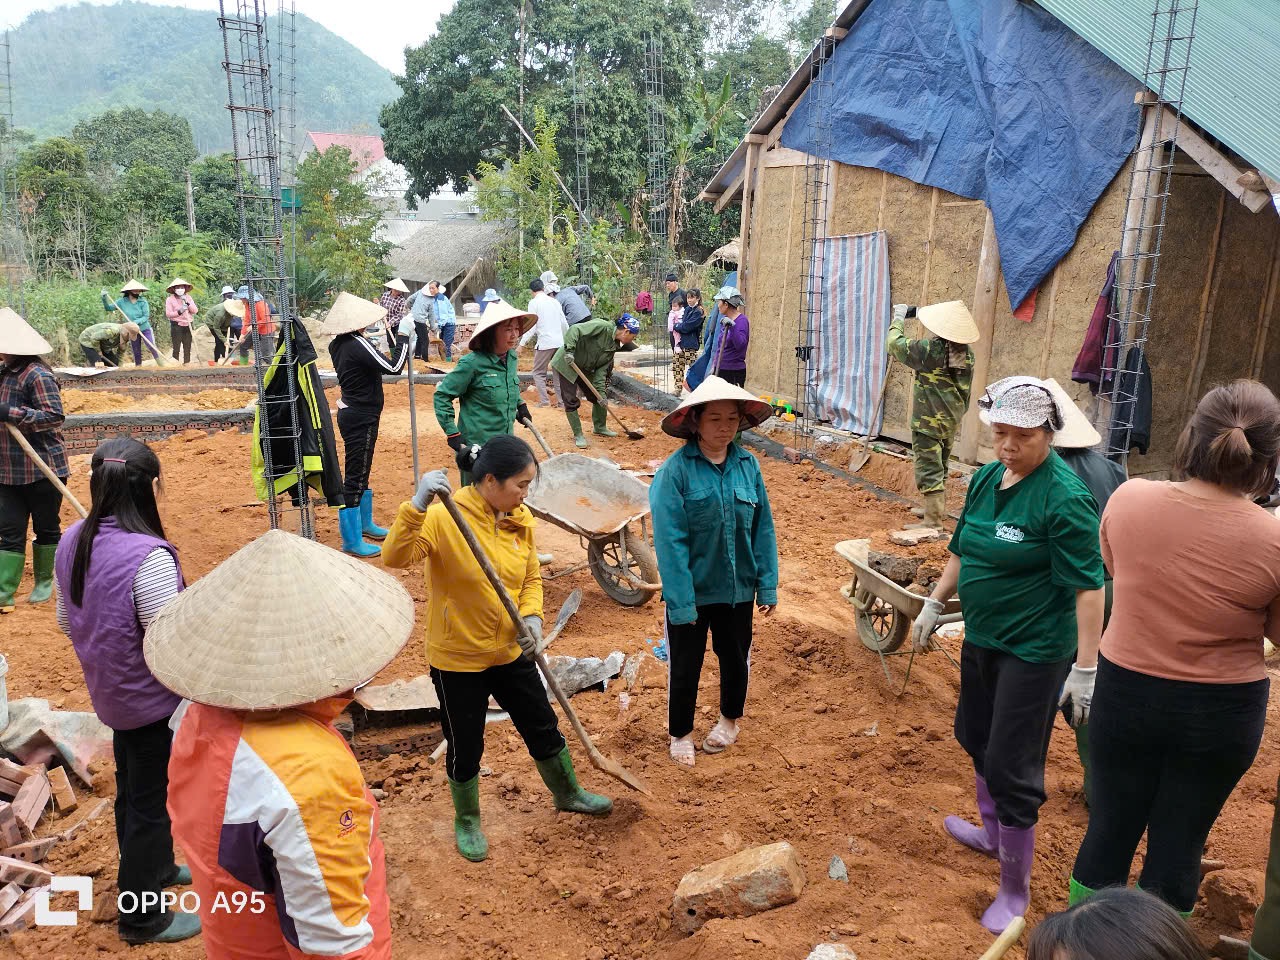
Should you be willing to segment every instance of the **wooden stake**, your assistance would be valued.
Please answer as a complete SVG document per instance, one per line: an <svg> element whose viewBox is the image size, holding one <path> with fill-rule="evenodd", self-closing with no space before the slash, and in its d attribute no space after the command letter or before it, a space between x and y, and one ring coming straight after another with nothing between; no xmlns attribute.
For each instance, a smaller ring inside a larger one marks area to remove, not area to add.
<svg viewBox="0 0 1280 960"><path fill-rule="evenodd" d="M1260 377L1268 337L1271 318L1273 314L1277 295L1277 287L1280 283L1280 232L1273 243L1272 268L1269 272L1265 295L1260 306L1258 320L1258 334L1255 343L1251 375L1255 380Z"/></svg>
<svg viewBox="0 0 1280 960"><path fill-rule="evenodd" d="M1048 368L1051 351L1055 317L1056 293L1058 282L1058 268L1054 267L1048 291L1048 309L1046 319L1046 326L1044 334L1044 343L1038 376L1042 379L1048 378Z"/></svg>
<svg viewBox="0 0 1280 960"><path fill-rule="evenodd" d="M784 318L787 298L787 283L792 246L796 187L799 168L793 168L790 200L787 208L788 226L786 241L784 245L784 258L778 317L778 334L776 340L774 387L775 392L782 393L781 367L784 343L788 339L784 332ZM793 398L797 403L800 398Z"/></svg>
<svg viewBox="0 0 1280 960"><path fill-rule="evenodd" d="M981 337L976 344L970 403L963 420L959 441L956 447L956 458L967 463L976 463L980 428L977 402L987 386L991 359L997 301L997 286L1001 276L998 246L992 213L988 208L986 214L984 232L980 250L972 313Z"/></svg>
<svg viewBox="0 0 1280 960"><path fill-rule="evenodd" d="M939 201L939 191L936 187L932 189L930 209L925 245L925 258L923 270L921 293L918 303L925 304L929 302L928 291L936 217Z"/></svg>
<svg viewBox="0 0 1280 960"><path fill-rule="evenodd" d="M1202 291L1194 360L1189 366L1184 402L1184 421L1199 401L1199 386L1208 354L1207 345L1212 329L1212 315L1220 278L1216 266L1221 243L1225 211L1226 191L1220 193L1216 224L1212 238L1209 261L1207 267Z"/></svg>

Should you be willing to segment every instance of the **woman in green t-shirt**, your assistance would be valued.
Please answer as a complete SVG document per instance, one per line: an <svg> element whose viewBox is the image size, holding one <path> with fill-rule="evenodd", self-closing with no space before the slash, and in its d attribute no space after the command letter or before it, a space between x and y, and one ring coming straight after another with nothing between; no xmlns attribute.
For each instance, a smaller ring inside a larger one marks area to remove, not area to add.
<svg viewBox="0 0 1280 960"><path fill-rule="evenodd" d="M981 420L991 426L996 460L974 473L950 547L952 557L912 628L916 650L926 649L944 604L958 589L966 621L955 737L974 761L980 827L950 816L943 825L956 841L1000 861L1001 878L998 896L982 917L984 927L997 934L1027 910L1038 810L1045 800L1044 767L1057 706L1071 701L1074 725L1087 721L1102 625L1104 598L1098 507L1088 488L1052 449L1053 434L1063 426L1063 413L1051 391L1036 377L1009 377L990 385L979 402Z"/></svg>

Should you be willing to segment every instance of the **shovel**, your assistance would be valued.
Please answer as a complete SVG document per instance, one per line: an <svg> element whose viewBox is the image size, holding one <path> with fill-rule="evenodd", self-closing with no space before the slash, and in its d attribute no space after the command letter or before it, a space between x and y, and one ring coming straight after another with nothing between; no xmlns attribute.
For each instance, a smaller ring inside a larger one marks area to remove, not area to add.
<svg viewBox="0 0 1280 960"><path fill-rule="evenodd" d="M869 444L873 435L869 432L863 439L861 447L854 452L850 458L847 471L855 474L864 467L870 458ZM886 360L882 386L872 418L868 426L869 431L874 430L880 418L889 381L889 373L891 365L891 357Z"/></svg>
<svg viewBox="0 0 1280 960"><path fill-rule="evenodd" d="M549 459L556 456L549 446L540 432L534 425L531 419L526 419L520 421L533 435Z"/></svg>
<svg viewBox="0 0 1280 960"><path fill-rule="evenodd" d="M570 360L569 365L578 377L583 387L594 399L595 403L605 408L623 430L628 438L632 440L645 439L642 431L629 428L626 424L596 391L594 387L574 362Z"/></svg>
<svg viewBox="0 0 1280 960"><path fill-rule="evenodd" d="M539 647L540 651L545 651L558 636L572 616L577 612L580 607L582 596L582 591L575 588L563 603L557 616L556 621L551 631L545 635L543 641Z"/></svg>
<svg viewBox="0 0 1280 960"><path fill-rule="evenodd" d="M141 342L153 355L159 366L166 366L166 362L157 348L153 346L147 338L140 334L138 338ZM119 313L125 322L133 322L104 289L103 293L107 295L107 299L110 300L115 311Z"/></svg>
<svg viewBox="0 0 1280 960"><path fill-rule="evenodd" d="M87 512L82 505L33 448L23 434L11 423L6 422L5 426L10 434L38 469L72 505L82 519L87 517Z"/></svg>
<svg viewBox="0 0 1280 960"><path fill-rule="evenodd" d="M534 659L546 682L588 754L592 765L602 772L620 781L629 787L647 795L652 795L646 784L621 766L616 760L603 756L594 744L550 669L544 654L539 650ZM497 574L470 527L459 511L451 494L441 493L441 500L466 541L481 568L519 632L527 637L527 629L511 596Z"/></svg>
<svg viewBox="0 0 1280 960"><path fill-rule="evenodd" d="M991 946L982 956L979 960L1001 960L1012 946L1018 941L1025 929L1025 921L1023 917L1015 917L1009 925L998 937Z"/></svg>

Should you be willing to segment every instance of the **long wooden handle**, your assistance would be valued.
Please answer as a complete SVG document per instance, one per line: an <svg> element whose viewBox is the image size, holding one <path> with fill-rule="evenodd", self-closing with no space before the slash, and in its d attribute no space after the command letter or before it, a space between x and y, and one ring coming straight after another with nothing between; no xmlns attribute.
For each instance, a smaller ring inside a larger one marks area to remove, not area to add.
<svg viewBox="0 0 1280 960"><path fill-rule="evenodd" d="M443 492L440 497L449 514L463 536L489 582L497 594L518 632L527 637L527 629L513 599L498 575L465 519L461 514L451 494ZM544 654L539 651L534 658L548 685L581 742L593 758L600 754L550 669Z"/></svg>
<svg viewBox="0 0 1280 960"><path fill-rule="evenodd" d="M151 352L159 365L164 367L165 363L157 347L153 346L147 338L140 333L139 338L144 346ZM111 301L114 310L120 314L126 322L135 323L124 312L116 301Z"/></svg>
<svg viewBox="0 0 1280 960"><path fill-rule="evenodd" d="M541 434L534 425L531 419L519 421L528 429L529 429L545 453L548 458L554 457L555 455Z"/></svg>
<svg viewBox="0 0 1280 960"><path fill-rule="evenodd" d="M861 447L862 452L866 452L873 435L882 410L889 382L889 374L892 364L892 356L889 356L886 361L881 390L870 422L868 426L868 434L864 437Z"/></svg>
<svg viewBox="0 0 1280 960"><path fill-rule="evenodd" d="M1000 960L1021 936L1025 929L1025 921L1023 917L1015 917L987 951L982 955L981 960Z"/></svg>
<svg viewBox="0 0 1280 960"><path fill-rule="evenodd" d="M11 423L6 422L5 425L10 434L40 471L60 492L72 505L82 518L87 517L87 512L83 506L34 449L24 435Z"/></svg>
<svg viewBox="0 0 1280 960"><path fill-rule="evenodd" d="M608 415L612 416L625 433L630 436L634 431L622 419L596 390L574 361L568 361L570 366L577 375L586 389L594 399L594 403L605 408ZM639 439L642 435L637 433L633 439Z"/></svg>
<svg viewBox="0 0 1280 960"><path fill-rule="evenodd" d="M416 348L416 332L410 336L409 345L409 353L407 359L407 371L412 462L413 476L413 482L415 486L420 477L419 468L419 450L416 417L416 405L414 391L414 352Z"/></svg>

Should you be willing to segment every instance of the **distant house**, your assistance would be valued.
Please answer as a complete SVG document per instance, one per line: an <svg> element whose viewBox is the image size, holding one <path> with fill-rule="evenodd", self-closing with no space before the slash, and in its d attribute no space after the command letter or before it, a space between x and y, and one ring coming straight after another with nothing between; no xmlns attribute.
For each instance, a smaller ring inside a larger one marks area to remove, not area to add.
<svg viewBox="0 0 1280 960"><path fill-rule="evenodd" d="M388 258L389 269L394 275L402 278L413 289L418 289L434 279L447 285L449 298L458 306L469 299L477 300L487 287L496 286L496 256L501 242L508 236L510 228L502 223L441 220L421 224L416 232L393 249Z"/></svg>

